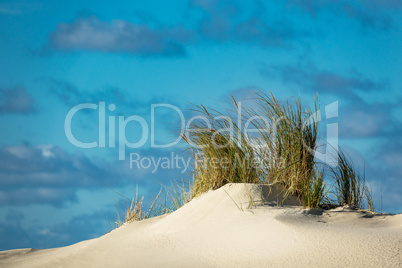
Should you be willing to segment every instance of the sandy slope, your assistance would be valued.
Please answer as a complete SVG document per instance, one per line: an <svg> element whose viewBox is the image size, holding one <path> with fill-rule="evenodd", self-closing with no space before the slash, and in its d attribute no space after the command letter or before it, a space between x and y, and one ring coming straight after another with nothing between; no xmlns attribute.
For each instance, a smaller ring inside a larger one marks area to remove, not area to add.
<svg viewBox="0 0 402 268"><path fill-rule="evenodd" d="M260 186L239 184L231 184L196 199L172 214L144 221L127 224L99 238L86 241L62 248L43 250L24 249L0 252L0 266L17 267L149 267L163 266L186 267L231 267L235 266L244 267L254 266L263 267L402 267L402 215L385 215L364 213L344 208L329 211L311 210L304 210L296 206L297 202L296 198L290 198L285 201L285 207L279 208L275 206L277 189L265 186L262 192ZM250 209L250 196L255 202L255 207ZM257 201L264 199L264 207Z"/></svg>

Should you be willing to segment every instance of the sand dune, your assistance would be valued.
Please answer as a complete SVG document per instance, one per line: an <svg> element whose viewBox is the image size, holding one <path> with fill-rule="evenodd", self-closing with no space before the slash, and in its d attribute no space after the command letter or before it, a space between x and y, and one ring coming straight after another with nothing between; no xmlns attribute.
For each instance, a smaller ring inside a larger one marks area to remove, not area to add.
<svg viewBox="0 0 402 268"><path fill-rule="evenodd" d="M315 267L402 267L402 214L394 215L372 214L354 210L345 207L327 211L319 210L304 210L298 206L297 198L289 197L281 208L276 206L279 188L246 184L229 184L217 190L208 192L171 214L138 222L129 223L99 238L81 242L67 247L43 250L26 249L14 250L0 252L0 266L13 267L153 267L161 266L182 267Z"/></svg>

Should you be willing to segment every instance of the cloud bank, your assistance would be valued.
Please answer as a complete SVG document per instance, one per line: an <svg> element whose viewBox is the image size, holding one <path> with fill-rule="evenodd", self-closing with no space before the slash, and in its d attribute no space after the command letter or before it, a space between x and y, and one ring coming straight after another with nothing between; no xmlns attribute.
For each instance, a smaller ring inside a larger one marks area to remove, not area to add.
<svg viewBox="0 0 402 268"><path fill-rule="evenodd" d="M67 246L77 242L98 237L109 230L107 221L110 219L112 224L115 216L113 212L104 210L72 217L70 221L49 226L40 226L27 228L22 226L22 221L27 220L22 212L15 209L9 209L5 219L0 222L0 237L3 237L0 241L0 250L4 250L20 248L33 248L40 249L52 247L58 247Z"/></svg>
<svg viewBox="0 0 402 268"><path fill-rule="evenodd" d="M46 204L57 206L63 205L67 201L76 201L76 190L86 188L96 188L118 186L128 182L126 178L123 170L117 168L110 163L103 162L97 163L91 159L83 155L77 154L71 154L54 145L45 145L33 146L26 144L15 146L7 146L0 148L0 205L9 205Z"/></svg>

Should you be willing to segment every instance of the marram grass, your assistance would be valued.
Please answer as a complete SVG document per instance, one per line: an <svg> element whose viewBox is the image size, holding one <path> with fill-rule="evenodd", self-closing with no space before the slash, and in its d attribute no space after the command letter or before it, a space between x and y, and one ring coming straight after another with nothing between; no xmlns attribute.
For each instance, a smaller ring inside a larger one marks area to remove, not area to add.
<svg viewBox="0 0 402 268"><path fill-rule="evenodd" d="M336 194L337 200L339 205L348 205L352 207L361 209L365 209L367 203L367 210L374 211L374 206L372 198L371 189L369 185L366 181L365 173L359 173L354 166L352 160L340 149L339 149L336 156L337 164L336 168L332 168L333 177L335 184Z"/></svg>
<svg viewBox="0 0 402 268"><path fill-rule="evenodd" d="M241 130L243 126L238 124L233 118L229 111L225 114L213 110L209 110L201 105L194 111L207 120L194 121L191 126L191 130L181 137L188 144L190 152L193 157L195 162L193 178L194 178L194 185L192 189L192 196L196 196L211 189L217 189L228 183L260 183L261 177L259 169L255 167L255 153L252 147ZM233 98L234 109L239 109L235 100Z"/></svg>
<svg viewBox="0 0 402 268"><path fill-rule="evenodd" d="M284 185L289 194L295 195L300 198L305 195L304 191L310 189L313 182L315 164L313 151L317 148L318 132L318 121L314 111L309 108L303 108L302 104L300 99L292 98L282 103L271 93L270 95L262 94L257 94L258 110L252 110L253 116L259 116L266 119L255 124L259 130L263 145L259 151L260 157L264 162L265 180L269 183L279 182ZM316 102L315 110L317 110L318 102Z"/></svg>
<svg viewBox="0 0 402 268"><path fill-rule="evenodd" d="M338 168L332 169L324 164L316 161L314 154L318 146L319 120L318 116L319 104L318 98L314 100L314 108L303 105L300 98L291 98L283 102L279 101L273 94L255 93L256 106L247 109L243 108L241 120L235 120L224 106L225 113L214 110L209 110L202 105L195 108L199 115L207 119L210 124L205 121L194 125L189 135L183 137L198 164L194 170L194 184L192 190L192 197L212 189L216 189L230 182L239 183L280 183L285 187L284 198L289 194L297 196L304 207L316 208L321 205L326 206L337 201L331 200L327 184L330 179L327 171L331 169L337 188L339 199L343 194L346 201L338 202L339 205L347 204L359 208L363 208L365 199L369 210L373 207L370 188L366 184L364 176L359 175L341 150L335 158ZM258 133L258 138L250 138L244 131L245 127L244 121L255 128ZM232 96L235 115L240 108ZM261 165L253 165L257 159Z"/></svg>
<svg viewBox="0 0 402 268"><path fill-rule="evenodd" d="M293 195L299 198L301 204L304 208L331 207L335 204L340 205L348 205L355 208L363 209L367 206L367 210L374 211L371 189L366 181L365 175L358 172L354 166L352 160L340 148L334 158L336 167L331 167L316 161L314 153L317 148L318 140L319 119L316 113L319 109L319 101L315 100L314 109L303 105L300 98L292 98L281 103L273 94L256 93L255 104L252 108L242 108L231 95L232 109L223 108L224 112L206 108L202 105L196 106L194 110L202 120L193 121L190 128L182 138L187 144L194 161L192 177L187 183L172 185L171 190L165 187L165 197L162 201L160 191L148 209L144 209L143 197L139 198L137 190L134 198L129 202L124 202L125 209L118 209L118 218L115 223L118 227L125 222L142 220L172 212L189 202L193 198L212 189L217 189L228 183L252 183L256 184L279 183L284 187L283 200L289 195ZM251 137L246 134L245 129L252 126L258 137ZM332 199L329 186L332 179L334 185L336 201ZM251 199L252 208L254 203Z"/></svg>
<svg viewBox="0 0 402 268"><path fill-rule="evenodd" d="M184 205L190 201L190 189L191 185L189 181L186 185L185 181L181 181L181 183L172 183L170 188L162 186L160 190L149 206L144 206L144 196L139 197L138 190L138 185L137 185L134 197L131 199L125 196L119 195L124 198L120 202L123 206L116 201L116 207L117 217L114 222L114 226L118 227L128 222L139 221L171 213Z"/></svg>

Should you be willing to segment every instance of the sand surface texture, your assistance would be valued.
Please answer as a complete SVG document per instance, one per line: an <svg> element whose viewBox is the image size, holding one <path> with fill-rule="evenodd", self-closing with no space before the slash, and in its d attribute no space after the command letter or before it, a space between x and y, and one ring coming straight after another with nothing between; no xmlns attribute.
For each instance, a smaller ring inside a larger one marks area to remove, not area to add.
<svg viewBox="0 0 402 268"><path fill-rule="evenodd" d="M67 247L42 250L27 249L13 250L0 252L0 267L402 267L402 214L394 215L373 214L354 210L344 207L331 210L304 210L298 206L297 198L291 197L284 201L284 207L277 207L278 195L279 190L274 186L260 186L248 184L229 184L219 189L208 192L171 214L138 222L129 223L99 238L81 242Z"/></svg>

